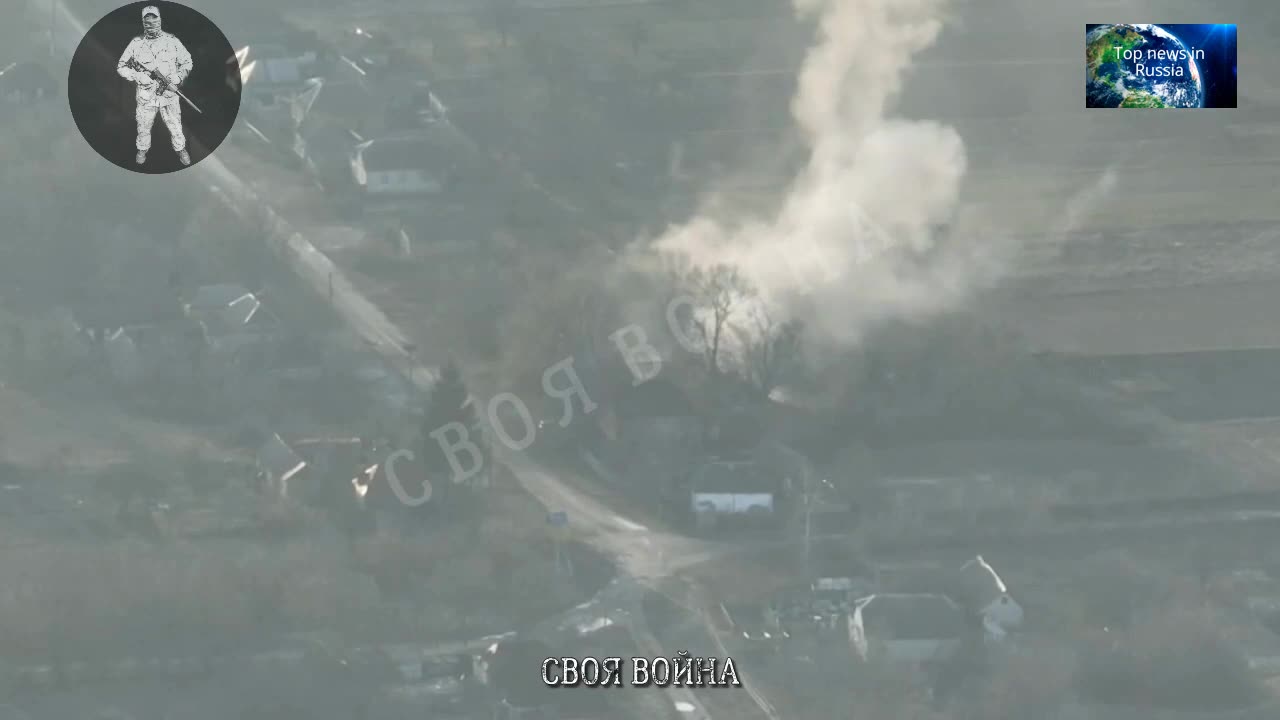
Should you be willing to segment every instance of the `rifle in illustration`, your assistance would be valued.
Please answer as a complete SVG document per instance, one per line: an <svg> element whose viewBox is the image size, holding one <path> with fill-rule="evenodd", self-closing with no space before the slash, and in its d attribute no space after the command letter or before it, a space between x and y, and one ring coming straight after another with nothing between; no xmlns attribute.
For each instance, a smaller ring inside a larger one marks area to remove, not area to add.
<svg viewBox="0 0 1280 720"><path fill-rule="evenodd" d="M169 80L156 70L147 68L140 63L136 58L131 58L126 62L126 66L135 71L145 73L159 84L161 92L171 90L195 110L199 113L203 114L199 107L184 94L172 83Z"/></svg>

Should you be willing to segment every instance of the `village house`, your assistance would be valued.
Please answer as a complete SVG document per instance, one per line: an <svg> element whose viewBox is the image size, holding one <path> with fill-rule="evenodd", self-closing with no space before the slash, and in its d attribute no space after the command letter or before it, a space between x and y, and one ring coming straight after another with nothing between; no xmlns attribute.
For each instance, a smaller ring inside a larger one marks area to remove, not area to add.
<svg viewBox="0 0 1280 720"><path fill-rule="evenodd" d="M711 527L725 522L736 523L744 522L765 523L774 520L782 487L782 479L769 472L766 467L753 459L735 460L714 459L703 464L692 473L689 482L689 507L699 527Z"/></svg>
<svg viewBox="0 0 1280 720"><path fill-rule="evenodd" d="M395 454L389 441L357 437L329 436L296 437L287 440L279 434L272 434L257 452L259 490L269 497L287 499L315 508L338 513L334 518L352 530L379 532L420 523L423 514L438 506L442 498L448 495L447 478L438 479L427 489L428 472L417 454ZM394 457L395 476L409 503L400 498L391 486L389 458Z"/></svg>
<svg viewBox="0 0 1280 720"><path fill-rule="evenodd" d="M366 209L379 209L442 193L452 181L455 173L454 153L448 137L442 132L428 132L371 139L357 144L349 162L354 184L363 198Z"/></svg>
<svg viewBox="0 0 1280 720"><path fill-rule="evenodd" d="M319 73L323 48L318 38L312 34L298 30L281 21L265 21L243 28L232 28L239 43L235 60L240 64L243 104L245 109L252 110L276 106L298 89L302 82Z"/></svg>
<svg viewBox="0 0 1280 720"><path fill-rule="evenodd" d="M342 46L346 54L342 56L343 61L365 74L379 79L415 69L411 55L404 49L398 46L388 35L381 32L372 32L365 28L357 26L350 29L344 36Z"/></svg>
<svg viewBox="0 0 1280 720"><path fill-rule="evenodd" d="M290 151L293 158L330 194L346 201L354 188L354 178L350 165L351 158L359 144L366 141L362 134L369 108L374 102L374 97L364 80L358 77L346 79L325 77L308 79L299 93L291 99L287 121L292 137ZM281 111L275 120L277 124L286 122Z"/></svg>
<svg viewBox="0 0 1280 720"><path fill-rule="evenodd" d="M413 83L411 87L396 95L387 107L385 125L390 130L410 130L426 128L446 121L446 108L432 90L430 84L425 81L420 80Z"/></svg>
<svg viewBox="0 0 1280 720"><path fill-rule="evenodd" d="M186 316L200 322L212 339L247 334L273 333L280 327L275 317L265 310L263 304L255 293L241 286L229 284L212 284L198 287L183 306Z"/></svg>
<svg viewBox="0 0 1280 720"><path fill-rule="evenodd" d="M265 493L275 497L286 498L290 496L290 483L294 477L306 467L306 461L294 451L292 447L277 433L273 433L257 450L255 458L260 486Z"/></svg>
<svg viewBox="0 0 1280 720"><path fill-rule="evenodd" d="M292 481L288 494L293 499L318 507L341 508L356 505L360 496L360 484L367 484L377 468L372 441L357 437L304 437L293 440L289 445L306 462L306 466Z"/></svg>
<svg viewBox="0 0 1280 720"><path fill-rule="evenodd" d="M967 646L966 652L978 652L980 647L1004 641L1010 633L1022 627L1024 612L994 568L981 556L976 556L951 573L933 574L934 580L927 584L937 589L928 592L877 593L857 600L850 616L850 638L860 657L866 659L878 656L890 661L916 665L950 659Z"/></svg>
<svg viewBox="0 0 1280 720"><path fill-rule="evenodd" d="M875 594L858 601L849 620L850 641L858 657L865 661L879 660L919 667L948 661L958 654L972 628L964 610L955 602L942 594Z"/></svg>
<svg viewBox="0 0 1280 720"><path fill-rule="evenodd" d="M266 309L257 295L242 286L227 284L216 284L198 287L183 305L183 311L203 335L206 345L218 356L234 364L245 353L260 349L264 343L274 342L280 339L282 326L278 319Z"/></svg>
<svg viewBox="0 0 1280 720"><path fill-rule="evenodd" d="M980 618L988 636L994 639L1001 639L1009 632L1020 628L1024 619L1023 608L1010 594L1004 582L995 570L980 554L960 567L954 580L954 589L951 593L953 599L970 613Z"/></svg>

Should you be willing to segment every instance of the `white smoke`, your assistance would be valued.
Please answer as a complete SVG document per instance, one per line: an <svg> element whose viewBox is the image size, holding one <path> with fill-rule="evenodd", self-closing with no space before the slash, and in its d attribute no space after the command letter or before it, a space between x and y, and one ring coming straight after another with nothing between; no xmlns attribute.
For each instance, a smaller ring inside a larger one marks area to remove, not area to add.
<svg viewBox="0 0 1280 720"><path fill-rule="evenodd" d="M1093 182L1079 191L1068 200L1060 216L1054 224L1049 235L1051 241L1060 244L1081 228L1085 222L1115 189L1118 183L1117 164L1112 164L1103 170Z"/></svg>
<svg viewBox="0 0 1280 720"><path fill-rule="evenodd" d="M682 256L693 266L736 265L767 301L801 314L817 333L843 344L857 341L876 319L920 315L948 308L997 270L1001 253L996 243L975 244L956 217L960 184L967 168L963 142L955 129L935 123L889 118L888 111L916 54L933 44L943 27L944 0L793 0L798 14L818 20L818 36L801 69L791 112L810 150L808 162L789 185L779 210L771 217L729 217L711 210L666 232L649 246L661 253ZM952 232L938 232L949 224Z"/></svg>

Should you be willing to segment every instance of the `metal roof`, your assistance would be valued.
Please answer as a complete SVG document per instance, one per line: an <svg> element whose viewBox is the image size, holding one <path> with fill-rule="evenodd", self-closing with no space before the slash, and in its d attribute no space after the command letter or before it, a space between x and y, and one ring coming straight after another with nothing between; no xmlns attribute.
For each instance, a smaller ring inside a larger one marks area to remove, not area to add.
<svg viewBox="0 0 1280 720"><path fill-rule="evenodd" d="M357 145L357 155L366 172L375 172L395 170L417 170L441 167L449 162L445 140L434 133L413 134L415 135L371 139Z"/></svg>
<svg viewBox="0 0 1280 720"><path fill-rule="evenodd" d="M288 480L308 465L279 435L273 433L271 437L259 450L257 454L257 460L260 467L280 480Z"/></svg>
<svg viewBox="0 0 1280 720"><path fill-rule="evenodd" d="M979 555L964 564L959 570L957 594L962 595L956 599L967 604L973 609L979 609L987 606L1009 592L1006 585L994 569Z"/></svg>
<svg viewBox="0 0 1280 720"><path fill-rule="evenodd" d="M694 474L692 481L692 487L695 492L706 493L773 493L779 490L779 480L767 472L759 463L752 461L712 461L702 465Z"/></svg>
<svg viewBox="0 0 1280 720"><path fill-rule="evenodd" d="M965 629L965 616L960 607L950 599L940 594L876 594L860 600L855 608L854 621L861 624L866 632L885 640L926 640L955 639L962 635Z"/></svg>

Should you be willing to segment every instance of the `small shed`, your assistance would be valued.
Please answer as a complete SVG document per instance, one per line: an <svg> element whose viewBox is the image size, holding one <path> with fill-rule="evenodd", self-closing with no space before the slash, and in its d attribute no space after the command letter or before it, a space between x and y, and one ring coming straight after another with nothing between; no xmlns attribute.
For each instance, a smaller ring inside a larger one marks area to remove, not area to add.
<svg viewBox="0 0 1280 720"><path fill-rule="evenodd" d="M996 570L979 554L959 568L954 584L953 599L968 611L983 618L988 625L994 625L1003 632L1021 627L1024 615L1023 608L1011 595L1005 583Z"/></svg>
<svg viewBox="0 0 1280 720"><path fill-rule="evenodd" d="M691 479L690 496L691 510L697 514L771 516L775 509L775 501L781 490L781 480L775 476L759 463L753 460L714 460L704 464L694 472Z"/></svg>

